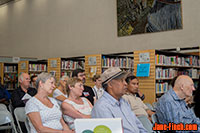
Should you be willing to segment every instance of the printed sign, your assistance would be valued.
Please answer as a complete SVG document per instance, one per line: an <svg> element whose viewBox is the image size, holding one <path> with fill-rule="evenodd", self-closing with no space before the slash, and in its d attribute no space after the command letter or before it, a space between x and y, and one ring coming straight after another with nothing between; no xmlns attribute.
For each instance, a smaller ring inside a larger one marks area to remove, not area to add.
<svg viewBox="0 0 200 133"><path fill-rule="evenodd" d="M122 124L122 119L120 118L97 118L93 119L75 119L74 123L75 125L75 132L78 133L123 133Z"/></svg>
<svg viewBox="0 0 200 133"><path fill-rule="evenodd" d="M137 64L137 71L136 76L139 77L148 77L150 72L150 64L148 63L146 64Z"/></svg>
<svg viewBox="0 0 200 133"><path fill-rule="evenodd" d="M150 62L150 57L149 53L139 53L139 62Z"/></svg>

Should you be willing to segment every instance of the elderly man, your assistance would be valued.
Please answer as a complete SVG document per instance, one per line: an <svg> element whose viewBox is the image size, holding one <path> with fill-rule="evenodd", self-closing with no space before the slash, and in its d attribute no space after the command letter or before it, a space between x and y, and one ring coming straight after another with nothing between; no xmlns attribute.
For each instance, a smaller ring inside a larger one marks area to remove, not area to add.
<svg viewBox="0 0 200 133"><path fill-rule="evenodd" d="M156 108L156 112L159 122L160 123L165 124L172 123L179 124L177 123L188 124L197 124L199 127L200 123L200 119L197 118L192 110L189 108L188 107L184 99L188 97L192 96L192 92L195 90L193 81L189 76L185 75L181 75L179 76L178 76L174 84L174 85L173 89L171 89L160 98L157 104Z"/></svg>
<svg viewBox="0 0 200 133"><path fill-rule="evenodd" d="M145 128L143 126L141 122L140 122L132 111L130 106L122 97L126 91L126 86L127 84L125 80L126 76L126 73L120 70L119 68L115 67L110 67L112 68L108 68L101 76L103 88L105 89L105 91L103 95L95 104L92 111L92 118L122 118L124 133L137 133L141 132L143 133L147 132Z"/></svg>
<svg viewBox="0 0 200 133"><path fill-rule="evenodd" d="M11 98L12 104L14 108L19 107L25 107L25 104L23 100L21 99L23 98L25 94L27 94L31 96L34 96L37 92L37 90L33 88L30 88L30 78L29 74L25 73L22 73L19 77L19 81L20 85L17 89L12 92Z"/></svg>

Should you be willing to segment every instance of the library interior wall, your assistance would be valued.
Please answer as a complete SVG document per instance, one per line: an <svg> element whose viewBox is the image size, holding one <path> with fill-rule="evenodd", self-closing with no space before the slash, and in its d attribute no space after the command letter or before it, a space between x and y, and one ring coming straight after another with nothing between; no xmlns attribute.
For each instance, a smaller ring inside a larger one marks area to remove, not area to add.
<svg viewBox="0 0 200 133"><path fill-rule="evenodd" d="M156 49L182 47L199 46L200 42L199 33L200 35L200 7L199 9L200 0L182 0L183 24L183 29L171 31L155 33L143 34L121 37L117 37L117 27L116 0L18 0L17 2L8 4L0 7L0 56L11 56L34 57L42 58L59 57L66 57L79 56L93 54L107 53L126 52L130 52L135 50Z"/></svg>

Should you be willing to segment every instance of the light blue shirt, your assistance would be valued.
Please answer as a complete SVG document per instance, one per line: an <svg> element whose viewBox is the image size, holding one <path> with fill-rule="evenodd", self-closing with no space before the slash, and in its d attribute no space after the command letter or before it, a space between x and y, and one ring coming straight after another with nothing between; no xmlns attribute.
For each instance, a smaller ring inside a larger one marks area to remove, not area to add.
<svg viewBox="0 0 200 133"><path fill-rule="evenodd" d="M196 124L199 126L200 124L200 119L196 117L193 111L187 106L185 101L183 100L185 99L180 99L174 91L175 90L171 89L161 97L156 105L156 114L158 118L159 122L160 123L164 124L173 123L171 122L178 124L178 123L189 124L195 123ZM199 128L198 131L200 130Z"/></svg>
<svg viewBox="0 0 200 133"><path fill-rule="evenodd" d="M119 101L117 100L108 93L105 91L103 95L95 104L92 110L92 118L122 118L122 123L124 131L124 133L145 133L147 132L145 128L144 128L142 124L135 115L132 111L130 105L122 98L121 97Z"/></svg>

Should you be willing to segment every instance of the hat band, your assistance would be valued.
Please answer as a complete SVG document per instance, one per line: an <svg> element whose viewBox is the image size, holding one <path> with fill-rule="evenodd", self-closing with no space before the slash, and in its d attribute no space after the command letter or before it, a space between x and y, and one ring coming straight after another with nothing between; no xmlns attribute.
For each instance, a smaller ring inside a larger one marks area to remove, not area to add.
<svg viewBox="0 0 200 133"><path fill-rule="evenodd" d="M120 74L124 72L122 71L119 72L109 78L103 82L101 83L104 84L106 83L114 77L118 76Z"/></svg>

